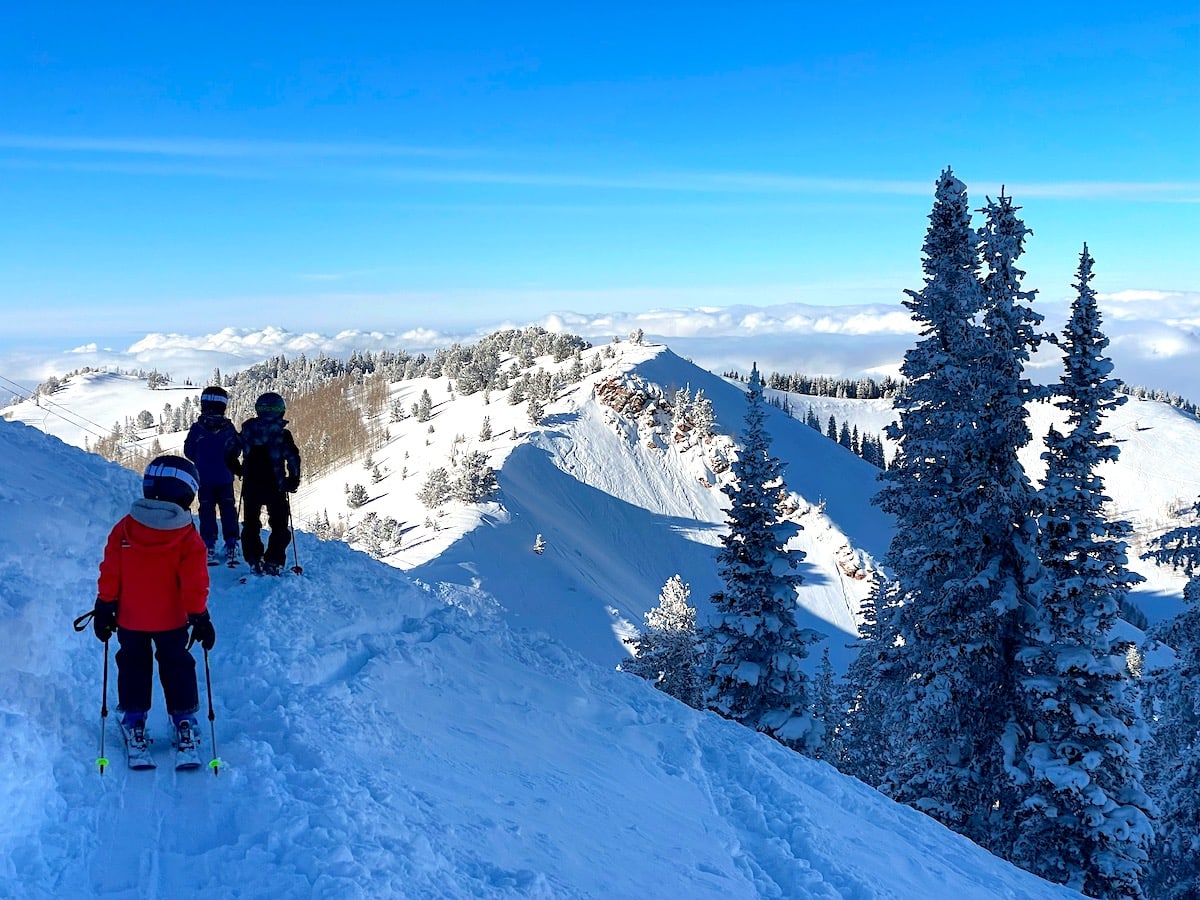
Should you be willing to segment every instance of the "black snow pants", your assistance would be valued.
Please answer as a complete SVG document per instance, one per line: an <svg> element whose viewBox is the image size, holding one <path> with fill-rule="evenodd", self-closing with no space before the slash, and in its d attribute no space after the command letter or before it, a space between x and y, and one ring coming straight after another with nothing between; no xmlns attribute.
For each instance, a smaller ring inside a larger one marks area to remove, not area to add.
<svg viewBox="0 0 1200 900"><path fill-rule="evenodd" d="M158 661L158 672L168 712L174 718L195 713L198 709L198 691L195 659L186 647L189 631L186 627L158 632L143 632L119 627L117 634L119 646L116 657L119 706L122 712L144 713L149 711L151 704L154 659Z"/></svg>

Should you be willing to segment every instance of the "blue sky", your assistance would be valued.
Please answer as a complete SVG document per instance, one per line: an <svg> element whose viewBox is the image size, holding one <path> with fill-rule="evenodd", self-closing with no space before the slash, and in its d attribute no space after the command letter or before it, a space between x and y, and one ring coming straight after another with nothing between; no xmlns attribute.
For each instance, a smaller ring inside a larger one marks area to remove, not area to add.
<svg viewBox="0 0 1200 900"><path fill-rule="evenodd" d="M548 313L782 303L898 303L903 288L920 286L920 246L935 178L949 163L980 203L1004 182L1035 233L1025 260L1029 285L1048 298L1066 295L1083 241L1093 250L1100 291L1200 291L1200 11L1195 2L1162 2L1138 9L1115 3L865 5L615 3L603 4L263 4L252 10L181 10L168 5L26 4L6 11L0 40L0 306L8 344L99 342L164 330L202 333L222 328L393 329L530 321Z"/></svg>

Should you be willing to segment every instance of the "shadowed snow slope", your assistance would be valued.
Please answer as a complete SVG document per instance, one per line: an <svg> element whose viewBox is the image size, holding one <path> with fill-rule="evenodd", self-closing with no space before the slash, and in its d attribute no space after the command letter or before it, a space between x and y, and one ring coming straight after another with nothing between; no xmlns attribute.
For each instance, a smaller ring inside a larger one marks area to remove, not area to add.
<svg viewBox="0 0 1200 900"><path fill-rule="evenodd" d="M140 490L137 477L24 425L0 421L0 721L0 808L0 895L26 898L267 897L808 898L1027 898L1076 896L1007 865L910 809L737 725L679 705L639 680L597 665L550 638L511 631L485 595L444 586L436 594L416 587L406 574L341 545L299 536L305 575L238 583L236 571L216 567L210 604L219 639L210 657L221 770L176 773L169 764L160 694L150 717L159 769L133 773L124 767L113 720L107 726L108 772L97 774L103 651L90 632L75 634L70 620L92 604L98 558L108 530ZM547 449L532 446L517 455L510 478L536 477ZM202 708L202 754L211 758L210 729ZM612 503L612 515L649 515Z"/></svg>

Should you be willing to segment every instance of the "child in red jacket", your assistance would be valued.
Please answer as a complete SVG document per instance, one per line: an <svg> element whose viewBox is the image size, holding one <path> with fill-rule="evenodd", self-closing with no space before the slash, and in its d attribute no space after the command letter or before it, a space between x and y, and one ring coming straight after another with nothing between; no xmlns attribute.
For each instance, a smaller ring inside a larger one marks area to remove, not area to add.
<svg viewBox="0 0 1200 900"><path fill-rule="evenodd" d="M120 647L116 655L119 704L122 728L128 741L145 749L145 719L151 705L153 661L156 656L167 709L176 730L176 743L191 745L199 706L195 662L189 647L197 642L210 651L216 636L206 605L209 586L206 546L194 526L190 510L198 488L198 474L192 463L178 456L159 456L147 467L143 481L143 499L137 500L109 534L101 564L93 622L96 637L105 642L116 632Z"/></svg>

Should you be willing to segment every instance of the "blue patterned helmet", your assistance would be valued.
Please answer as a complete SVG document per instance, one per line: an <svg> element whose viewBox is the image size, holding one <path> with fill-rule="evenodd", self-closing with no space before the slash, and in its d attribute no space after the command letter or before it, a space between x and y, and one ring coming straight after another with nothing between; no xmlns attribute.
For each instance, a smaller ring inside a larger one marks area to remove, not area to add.
<svg viewBox="0 0 1200 900"><path fill-rule="evenodd" d="M143 494L145 498L176 503L183 508L190 510L198 489L199 477L196 467L188 460L182 457L171 455L164 455L154 459L146 469L143 479Z"/></svg>
<svg viewBox="0 0 1200 900"><path fill-rule="evenodd" d="M208 414L224 414L228 403L228 393L218 385L206 387L201 395L201 412Z"/></svg>

